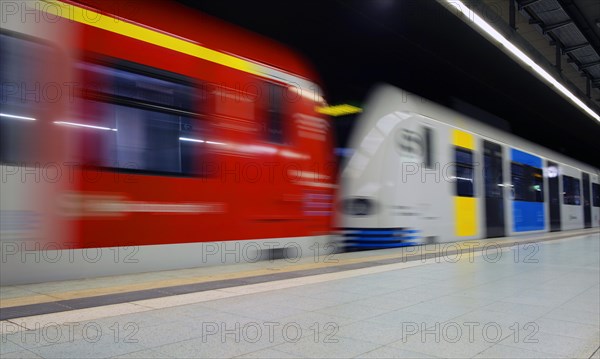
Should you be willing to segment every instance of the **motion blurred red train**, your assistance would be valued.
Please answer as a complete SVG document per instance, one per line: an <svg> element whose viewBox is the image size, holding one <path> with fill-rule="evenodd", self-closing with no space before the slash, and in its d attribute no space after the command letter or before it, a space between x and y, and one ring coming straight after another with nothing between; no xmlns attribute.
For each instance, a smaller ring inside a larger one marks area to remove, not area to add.
<svg viewBox="0 0 600 359"><path fill-rule="evenodd" d="M1 94L0 134L1 186L1 284L11 284L188 267L227 262L260 260L284 252L291 258L313 254L326 245L331 228L331 208L335 187L335 168L330 121L315 110L324 104L316 74L303 58L279 44L174 3L146 1L2 1L2 23L0 37Z"/></svg>

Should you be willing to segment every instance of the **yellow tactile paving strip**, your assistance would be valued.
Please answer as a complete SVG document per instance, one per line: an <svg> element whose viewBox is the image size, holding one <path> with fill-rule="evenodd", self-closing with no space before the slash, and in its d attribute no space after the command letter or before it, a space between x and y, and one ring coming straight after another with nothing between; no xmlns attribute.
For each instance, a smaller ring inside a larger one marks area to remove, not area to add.
<svg viewBox="0 0 600 359"><path fill-rule="evenodd" d="M335 260L331 262L317 261L306 263L291 263L284 261L271 262L267 268L225 273L218 273L166 279L152 280L145 282L67 291L48 291L33 295L24 295L0 300L0 308L6 308L34 304L45 303L63 300L74 299L160 288L201 283L231 279L238 279L257 276L321 268L366 262L379 261L396 258L402 258L406 261L410 261L424 259L424 255L433 256L446 255L448 251L475 251L491 245L497 245L502 247L533 242L564 238L595 233L598 233L598 228L588 230L553 233L546 233L537 236L516 238L511 237L489 240L473 240L451 243L443 243L422 247L422 253L416 253L418 247L410 247L396 248L392 254L376 255L368 255L374 251L362 252L342 253L334 255ZM32 293L36 292L34 288L28 290ZM355 258L362 253L367 255Z"/></svg>

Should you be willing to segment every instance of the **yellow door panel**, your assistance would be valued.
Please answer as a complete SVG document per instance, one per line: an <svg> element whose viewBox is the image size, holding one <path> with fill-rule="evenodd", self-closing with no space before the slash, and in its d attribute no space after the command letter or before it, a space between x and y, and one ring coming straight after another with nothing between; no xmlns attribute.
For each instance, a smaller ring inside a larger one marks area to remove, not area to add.
<svg viewBox="0 0 600 359"><path fill-rule="evenodd" d="M469 133L458 130L453 130L453 132L452 137L453 135L452 141L454 145L472 150L474 150L474 137L470 134Z"/></svg>
<svg viewBox="0 0 600 359"><path fill-rule="evenodd" d="M455 234L460 237L473 236L477 234L477 199L472 197L454 197L455 205Z"/></svg>

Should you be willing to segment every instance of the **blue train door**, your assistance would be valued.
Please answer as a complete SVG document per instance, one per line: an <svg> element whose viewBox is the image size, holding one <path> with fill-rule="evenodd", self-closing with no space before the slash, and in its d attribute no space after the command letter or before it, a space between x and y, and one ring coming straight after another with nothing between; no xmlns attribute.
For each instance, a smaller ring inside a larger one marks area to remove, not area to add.
<svg viewBox="0 0 600 359"><path fill-rule="evenodd" d="M591 222L590 189L590 185L589 174L585 173L582 173L583 187L583 193L584 225L585 228L591 228Z"/></svg>
<svg viewBox="0 0 600 359"><path fill-rule="evenodd" d="M484 141L483 145L484 149L484 171L485 193L486 236L488 238L505 236L504 205L503 191L504 185L502 165L502 149L500 145L489 141Z"/></svg>
<svg viewBox="0 0 600 359"><path fill-rule="evenodd" d="M559 186L559 179L558 164L548 161L547 162L547 172L549 191L549 203L550 225L550 231L561 231L560 199Z"/></svg>

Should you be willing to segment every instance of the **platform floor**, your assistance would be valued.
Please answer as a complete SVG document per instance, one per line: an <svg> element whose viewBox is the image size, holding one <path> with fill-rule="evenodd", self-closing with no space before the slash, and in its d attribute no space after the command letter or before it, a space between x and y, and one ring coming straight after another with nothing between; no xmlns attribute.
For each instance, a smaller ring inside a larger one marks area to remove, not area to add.
<svg viewBox="0 0 600 359"><path fill-rule="evenodd" d="M486 243L475 248L464 245L441 245L434 249L440 256L430 258L431 248L420 253L410 252L410 260L393 260L409 252L394 250L348 253L311 261L259 263L208 269L178 271L0 288L1 337L0 354L2 358L53 358L116 357L121 358L204 357L292 358L351 357L379 358L383 357L528 358L600 358L600 235L597 230L584 235L551 240L523 244L509 245L510 240ZM125 287L152 295L128 301ZM28 315L44 307L60 306L60 302L70 306L44 314ZM161 292L160 288L178 288L184 294L174 295L171 289L159 296L149 290ZM103 298L111 305L100 305L93 298ZM265 282L274 271L280 276ZM123 295L117 304L113 300L119 293Z"/></svg>

